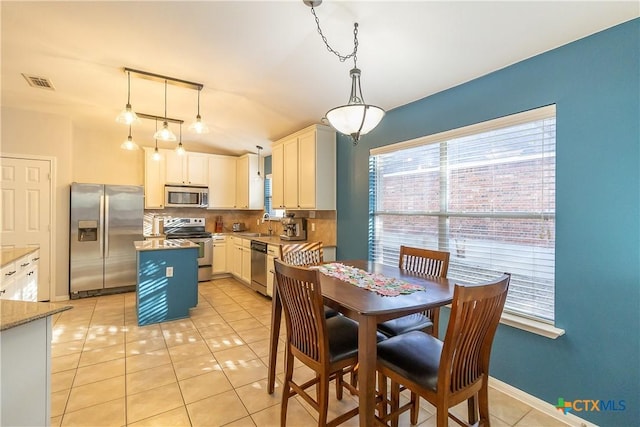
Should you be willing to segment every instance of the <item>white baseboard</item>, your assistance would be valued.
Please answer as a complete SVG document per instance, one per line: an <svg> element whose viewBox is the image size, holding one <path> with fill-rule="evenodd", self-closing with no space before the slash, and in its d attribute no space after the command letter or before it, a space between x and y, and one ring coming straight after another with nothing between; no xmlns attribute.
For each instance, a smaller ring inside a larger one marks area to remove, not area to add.
<svg viewBox="0 0 640 427"><path fill-rule="evenodd" d="M545 414L554 418L571 426L578 427L597 427L597 425L582 419L571 413L565 415L564 413L560 411L552 404L542 400L495 378L490 377L489 382L489 386L510 396Z"/></svg>

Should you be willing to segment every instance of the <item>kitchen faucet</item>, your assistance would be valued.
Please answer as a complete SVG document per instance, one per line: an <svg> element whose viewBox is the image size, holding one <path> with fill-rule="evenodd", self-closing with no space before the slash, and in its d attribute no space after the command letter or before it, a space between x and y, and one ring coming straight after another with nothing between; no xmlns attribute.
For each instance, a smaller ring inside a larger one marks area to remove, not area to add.
<svg viewBox="0 0 640 427"><path fill-rule="evenodd" d="M272 227L270 219L270 216L268 212L265 212L262 217L262 221L264 224L265 220L269 220L268 223L268 235L271 236L272 234Z"/></svg>

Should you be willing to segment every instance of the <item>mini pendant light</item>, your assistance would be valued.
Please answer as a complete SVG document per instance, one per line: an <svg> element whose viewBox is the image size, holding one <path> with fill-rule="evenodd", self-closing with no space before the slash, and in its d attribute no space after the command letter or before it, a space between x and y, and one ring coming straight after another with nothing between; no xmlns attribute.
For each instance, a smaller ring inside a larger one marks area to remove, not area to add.
<svg viewBox="0 0 640 427"><path fill-rule="evenodd" d="M202 120L200 114L200 94L202 87L198 88L198 94L197 115L195 120L189 127L189 131L199 134L204 134L209 132L209 128L207 126Z"/></svg>
<svg viewBox="0 0 640 427"><path fill-rule="evenodd" d="M258 150L258 169L256 174L255 177L256 180L263 180L263 177L260 170L261 166L261 152L263 148L262 146L257 145L256 147Z"/></svg>
<svg viewBox="0 0 640 427"><path fill-rule="evenodd" d="M132 151L137 149L138 151L139 147L137 143L133 141L131 133L131 125L129 125L129 134L126 140L122 143L120 147L123 149Z"/></svg>
<svg viewBox="0 0 640 427"><path fill-rule="evenodd" d="M140 122L136 114L132 109L130 102L130 73L128 70L127 74L128 82L128 88L127 103L125 107L116 118L116 122L121 123L128 125Z"/></svg>
<svg viewBox="0 0 640 427"><path fill-rule="evenodd" d="M152 159L155 161L160 161L162 157L158 150L157 139L155 139L155 147L153 155L152 154ZM158 125L157 122L157 118L156 120L156 134L157 132Z"/></svg>
<svg viewBox="0 0 640 427"><path fill-rule="evenodd" d="M167 81L165 78L165 112L163 125L162 129L156 131L154 135L154 139L159 139L165 141L176 141L176 137L174 133L170 130L168 126L167 115Z"/></svg>
<svg viewBox="0 0 640 427"><path fill-rule="evenodd" d="M179 143L175 150L177 154L181 156L185 154L185 150L182 143L182 123L180 123L180 136Z"/></svg>

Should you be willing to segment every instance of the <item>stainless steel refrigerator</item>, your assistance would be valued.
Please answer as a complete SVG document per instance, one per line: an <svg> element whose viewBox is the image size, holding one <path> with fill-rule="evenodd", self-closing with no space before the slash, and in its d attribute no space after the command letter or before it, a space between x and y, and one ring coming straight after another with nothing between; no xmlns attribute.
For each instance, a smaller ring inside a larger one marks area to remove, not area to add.
<svg viewBox="0 0 640 427"><path fill-rule="evenodd" d="M139 186L72 183L70 202L70 297L75 298L129 290L136 285L136 254L133 242L137 240L143 240L143 187Z"/></svg>

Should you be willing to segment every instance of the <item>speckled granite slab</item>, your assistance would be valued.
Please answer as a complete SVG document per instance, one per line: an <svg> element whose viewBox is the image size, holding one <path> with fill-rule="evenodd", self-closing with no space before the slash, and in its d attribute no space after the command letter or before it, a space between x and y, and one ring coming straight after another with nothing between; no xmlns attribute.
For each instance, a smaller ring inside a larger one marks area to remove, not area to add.
<svg viewBox="0 0 640 427"><path fill-rule="evenodd" d="M188 240L182 239L171 239L169 240L156 240L134 241L135 250L138 251L161 250L179 249L198 248L200 246Z"/></svg>
<svg viewBox="0 0 640 427"><path fill-rule="evenodd" d="M0 331L8 329L58 313L73 308L73 306L67 305L60 303L33 302L6 300L0 300Z"/></svg>
<svg viewBox="0 0 640 427"><path fill-rule="evenodd" d="M20 247L16 248L3 248L0 253L0 267L3 267L8 264L24 256L34 252L40 248L37 247Z"/></svg>

